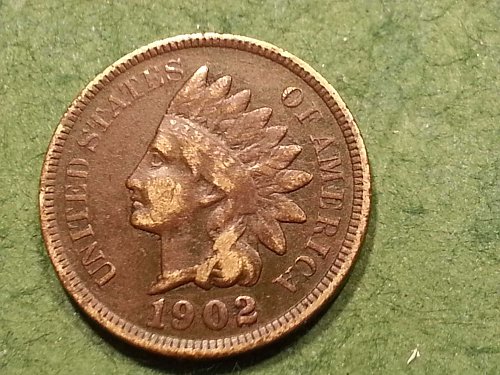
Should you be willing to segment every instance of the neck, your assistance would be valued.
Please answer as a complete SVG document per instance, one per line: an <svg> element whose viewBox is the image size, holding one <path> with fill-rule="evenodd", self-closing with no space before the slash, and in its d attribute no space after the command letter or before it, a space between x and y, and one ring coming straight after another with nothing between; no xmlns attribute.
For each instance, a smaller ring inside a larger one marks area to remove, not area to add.
<svg viewBox="0 0 500 375"><path fill-rule="evenodd" d="M207 257L206 249L211 247L205 244L210 243L203 239L205 231L206 233L205 225L191 221L186 221L185 224L179 224L176 228L172 228L163 232L161 236L161 272L164 274L171 271L183 269L200 263Z"/></svg>

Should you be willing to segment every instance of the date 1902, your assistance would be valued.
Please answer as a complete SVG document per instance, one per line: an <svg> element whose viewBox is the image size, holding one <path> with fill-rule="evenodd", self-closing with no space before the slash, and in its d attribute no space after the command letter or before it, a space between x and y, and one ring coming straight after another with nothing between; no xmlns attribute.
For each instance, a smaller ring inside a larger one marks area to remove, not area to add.
<svg viewBox="0 0 500 375"><path fill-rule="evenodd" d="M186 300L180 300L172 304L170 324L172 328L179 330L183 330L187 329L192 325L196 315L200 314L201 319L205 326L212 330L221 330L226 326L231 318L228 307L224 302L215 299L208 301L198 313L192 303ZM257 322L257 313L255 300L249 296L237 296L234 301L234 306L237 310L235 317L236 326L241 327L247 325L251 325ZM152 303L153 311L153 315L147 325L150 327L161 329L165 327L164 316L166 304L165 298L160 298Z"/></svg>

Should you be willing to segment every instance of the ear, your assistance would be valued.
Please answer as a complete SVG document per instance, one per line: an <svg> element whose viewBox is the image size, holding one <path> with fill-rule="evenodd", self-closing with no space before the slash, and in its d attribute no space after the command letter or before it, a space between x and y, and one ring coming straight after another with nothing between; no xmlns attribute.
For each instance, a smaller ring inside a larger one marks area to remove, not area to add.
<svg viewBox="0 0 500 375"><path fill-rule="evenodd" d="M226 196L225 192L213 184L203 179L199 182L198 197L200 204L205 207L213 204L220 201Z"/></svg>

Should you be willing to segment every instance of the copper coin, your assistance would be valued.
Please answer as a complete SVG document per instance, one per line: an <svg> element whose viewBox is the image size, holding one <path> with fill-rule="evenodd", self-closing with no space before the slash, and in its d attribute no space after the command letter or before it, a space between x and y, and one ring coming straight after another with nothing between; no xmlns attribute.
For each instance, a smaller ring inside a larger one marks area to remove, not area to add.
<svg viewBox="0 0 500 375"><path fill-rule="evenodd" d="M294 56L264 42L238 36L199 33L157 41L122 58L93 80L70 106L53 135L43 166L40 191L41 226L49 256L65 289L93 320L127 342L160 354L196 358L210 358L239 353L270 343L301 325L335 294L351 269L366 230L370 199L370 178L366 152L356 124L339 95L316 71Z"/></svg>

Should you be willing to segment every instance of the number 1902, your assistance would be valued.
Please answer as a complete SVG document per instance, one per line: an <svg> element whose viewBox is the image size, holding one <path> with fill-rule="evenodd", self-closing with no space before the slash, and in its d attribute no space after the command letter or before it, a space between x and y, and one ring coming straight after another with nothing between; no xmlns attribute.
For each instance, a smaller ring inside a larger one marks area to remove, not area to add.
<svg viewBox="0 0 500 375"><path fill-rule="evenodd" d="M201 310L201 319L206 327L213 330L222 330L228 323L230 318L228 308L224 302L214 299L206 303ZM197 314L192 303L186 300L179 300L172 305L171 312L172 319L169 321L172 328L179 330L185 330L191 326ZM249 296L237 296L234 301L234 306L239 310L234 318L238 327L255 324L257 320L257 311L255 310L256 304L254 299ZM165 328L164 315L166 304L164 297L153 302L152 306L154 310L152 319L148 322L148 327L159 328Z"/></svg>

